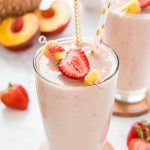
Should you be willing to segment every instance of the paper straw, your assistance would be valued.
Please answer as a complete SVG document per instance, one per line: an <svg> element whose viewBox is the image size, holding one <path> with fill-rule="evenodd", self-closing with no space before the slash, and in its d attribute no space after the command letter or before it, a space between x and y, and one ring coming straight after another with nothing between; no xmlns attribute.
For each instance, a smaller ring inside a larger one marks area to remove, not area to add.
<svg viewBox="0 0 150 150"><path fill-rule="evenodd" d="M79 0L74 0L74 12L75 26L76 42L78 45L81 41L81 32L80 19L80 13Z"/></svg>
<svg viewBox="0 0 150 150"><path fill-rule="evenodd" d="M97 50L98 48L99 43L102 37L102 36L104 29L105 24L107 19L108 14L111 4L112 0L105 0L103 5L102 8L100 19L98 26L96 30L95 37L96 35L94 43L94 50Z"/></svg>

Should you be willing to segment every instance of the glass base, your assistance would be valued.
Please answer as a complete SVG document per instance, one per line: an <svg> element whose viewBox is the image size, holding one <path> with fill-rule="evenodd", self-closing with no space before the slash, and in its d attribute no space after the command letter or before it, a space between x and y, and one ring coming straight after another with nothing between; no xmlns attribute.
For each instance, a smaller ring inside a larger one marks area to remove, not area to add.
<svg viewBox="0 0 150 150"><path fill-rule="evenodd" d="M143 89L132 91L126 91L120 90L118 89L115 97L118 101L132 103L137 103L143 100L146 96L147 91L148 89L147 88L143 88Z"/></svg>

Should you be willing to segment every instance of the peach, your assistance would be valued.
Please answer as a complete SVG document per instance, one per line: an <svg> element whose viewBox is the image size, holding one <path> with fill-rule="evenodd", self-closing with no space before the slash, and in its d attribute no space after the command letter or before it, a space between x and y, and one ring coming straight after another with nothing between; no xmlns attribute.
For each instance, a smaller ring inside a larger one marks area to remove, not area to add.
<svg viewBox="0 0 150 150"><path fill-rule="evenodd" d="M18 18L15 18L11 17L4 20L0 25L0 44L7 48L15 51L19 51L24 50L24 49L29 47L30 46L34 43L35 37L37 37L38 34L39 36L39 21L37 16L33 13L27 13L29 14L25 14L25 15Z"/></svg>
<svg viewBox="0 0 150 150"><path fill-rule="evenodd" d="M55 1L49 9L45 10L37 10L36 13L39 18L40 22L40 29L42 33L42 34L52 36L50 35L55 35L61 32L66 28L70 21L71 16L71 12L70 8L65 2L57 0L58 1Z"/></svg>

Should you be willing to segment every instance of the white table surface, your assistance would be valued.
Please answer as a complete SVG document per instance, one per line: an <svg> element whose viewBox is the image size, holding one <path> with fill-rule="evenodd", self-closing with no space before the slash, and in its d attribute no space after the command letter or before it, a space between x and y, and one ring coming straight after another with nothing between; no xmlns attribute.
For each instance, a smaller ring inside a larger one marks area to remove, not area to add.
<svg viewBox="0 0 150 150"><path fill-rule="evenodd" d="M11 52L1 47L0 48L0 90L6 87L8 82L16 83L20 83L24 85L28 92L30 97L30 103L28 111L17 111L6 108L4 105L0 104L0 150L37 150L42 142L45 141L45 136L39 111L38 104L35 87L34 72L32 65L32 61L33 57L39 46L38 44L28 50L20 53ZM112 117L112 118L108 135L108 139L111 143L114 146L115 150L127 150L126 143L126 139L127 133L131 125L136 121L146 119L150 119L150 113L139 117L132 118L128 118ZM93 38L95 29L98 19L98 13L96 12L88 11L82 8L82 32L85 37ZM72 20L67 30L58 36L51 39L54 39L69 36L74 36L73 26L74 28L73 16ZM70 6L73 7L73 1L69 0Z"/></svg>

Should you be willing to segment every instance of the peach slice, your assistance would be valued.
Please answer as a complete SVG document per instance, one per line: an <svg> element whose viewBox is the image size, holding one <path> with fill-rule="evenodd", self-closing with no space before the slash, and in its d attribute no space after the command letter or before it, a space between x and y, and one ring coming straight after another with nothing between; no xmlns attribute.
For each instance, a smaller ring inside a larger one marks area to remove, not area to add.
<svg viewBox="0 0 150 150"><path fill-rule="evenodd" d="M66 28L70 21L71 16L71 12L70 8L66 3L62 1L57 0L52 4L51 8L48 9L43 11L44 10L38 10L35 12L38 16L40 21L40 27L42 34L47 35L55 35L61 32Z"/></svg>
<svg viewBox="0 0 150 150"><path fill-rule="evenodd" d="M19 51L23 50L28 47L32 45L34 41L35 37L37 37L38 34L39 36L39 21L37 16L33 13L27 13L29 14L25 14L25 15L18 18L13 18L11 17L4 20L0 25L0 44L7 48L15 51Z"/></svg>
<svg viewBox="0 0 150 150"><path fill-rule="evenodd" d="M120 10L125 12L132 13L138 13L142 10L141 9L140 5L139 0L130 0L130 1L125 4L125 5L120 8Z"/></svg>

